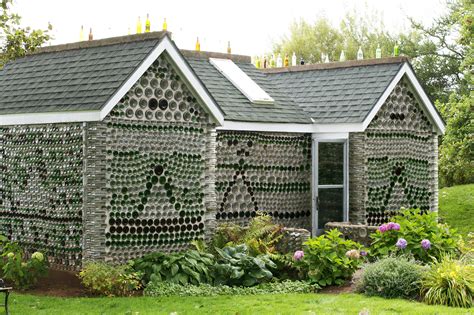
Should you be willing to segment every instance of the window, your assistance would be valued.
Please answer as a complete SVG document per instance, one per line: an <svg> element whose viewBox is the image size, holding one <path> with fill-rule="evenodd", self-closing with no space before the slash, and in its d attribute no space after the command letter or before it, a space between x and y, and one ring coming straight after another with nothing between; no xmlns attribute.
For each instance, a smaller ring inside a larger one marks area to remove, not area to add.
<svg viewBox="0 0 474 315"><path fill-rule="evenodd" d="M210 58L210 63L220 72L238 89L254 104L273 104L274 100L256 83L245 73L230 59L224 59Z"/></svg>

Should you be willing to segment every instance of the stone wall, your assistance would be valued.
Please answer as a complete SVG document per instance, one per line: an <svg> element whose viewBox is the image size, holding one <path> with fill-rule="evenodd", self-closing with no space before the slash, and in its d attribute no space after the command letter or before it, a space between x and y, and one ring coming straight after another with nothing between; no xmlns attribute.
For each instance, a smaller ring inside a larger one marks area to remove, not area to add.
<svg viewBox="0 0 474 315"><path fill-rule="evenodd" d="M433 126L423 111L411 87L406 81L402 80L395 88L364 133L351 134L350 141L350 195L351 223L364 223L361 214L365 213L367 225L378 225L385 222L402 207L409 208L419 208L425 211L437 211L437 136L433 130Z"/></svg>
<svg viewBox="0 0 474 315"><path fill-rule="evenodd" d="M272 216L274 221L290 227L310 228L311 224L311 139L310 135L254 132L219 131L217 137L217 173L216 178L217 206L218 210L216 216L217 221L229 221L244 224L259 211L265 212Z"/></svg>
<svg viewBox="0 0 474 315"><path fill-rule="evenodd" d="M90 208L89 214L97 216L90 223L89 233L91 237L86 250L89 257L101 257L111 261L123 262L153 251L174 251L186 248L191 240L204 238L214 219L215 207L214 171L215 165L215 128L211 120L166 56L161 56L145 73L102 122L90 127L88 146L88 165L91 172L88 176L92 196L89 201L98 203ZM101 129L101 135L96 132L95 127Z"/></svg>
<svg viewBox="0 0 474 315"><path fill-rule="evenodd" d="M2 127L0 133L0 234L7 236L11 240L17 242L30 253L37 250L46 253L52 266L67 269L76 269L81 264L82 254L83 166L83 124L70 124L38 125Z"/></svg>

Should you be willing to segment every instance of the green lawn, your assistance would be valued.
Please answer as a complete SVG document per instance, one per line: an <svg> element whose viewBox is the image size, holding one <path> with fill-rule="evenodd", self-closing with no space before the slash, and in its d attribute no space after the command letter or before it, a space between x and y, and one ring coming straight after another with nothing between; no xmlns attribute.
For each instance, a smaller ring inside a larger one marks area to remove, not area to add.
<svg viewBox="0 0 474 315"><path fill-rule="evenodd" d="M473 314L469 310L436 306L429 306L421 303L395 299L390 300L353 294L297 294L275 295L199 297L171 297L159 298L143 297L121 298L72 298L42 297L12 293L10 308L12 314L64 314L68 315L79 314L128 314L132 315L155 314L169 314L175 312L179 314L316 314L358 314L362 309L367 309L370 315L384 314Z"/></svg>
<svg viewBox="0 0 474 315"><path fill-rule="evenodd" d="M442 220L458 230L461 234L466 235L470 232L474 232L474 184L467 185L462 185L444 188L439 191L439 215Z"/></svg>

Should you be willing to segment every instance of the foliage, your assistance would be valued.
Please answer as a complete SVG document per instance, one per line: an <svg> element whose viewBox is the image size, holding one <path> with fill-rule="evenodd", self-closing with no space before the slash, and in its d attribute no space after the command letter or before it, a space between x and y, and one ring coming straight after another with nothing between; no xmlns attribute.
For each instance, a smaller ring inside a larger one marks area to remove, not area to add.
<svg viewBox="0 0 474 315"><path fill-rule="evenodd" d="M40 252L34 252L28 260L24 252L17 243L8 241L6 237L0 235L1 259L0 258L1 277L12 283L15 289L27 289L35 285L40 277L44 277L47 273L48 269L48 262L44 255Z"/></svg>
<svg viewBox="0 0 474 315"><path fill-rule="evenodd" d="M244 243L233 247L216 248L218 255L217 262L213 270L216 285L245 286L251 286L271 280L273 276L269 268L276 268L276 266L267 255L262 255L255 257L251 256L247 247Z"/></svg>
<svg viewBox="0 0 474 315"><path fill-rule="evenodd" d="M273 44L275 53L287 54L291 56L293 52L302 57L308 63L323 62L322 58L322 54L327 55L330 61L339 60L339 55L343 49L348 60L356 59L357 52L360 46L363 50L365 58L374 58L377 46L381 47L383 56L390 56L397 41L401 40L400 36L394 36L385 31L382 18L376 14L368 17L361 16L354 12L345 16L338 27L333 26L326 17L318 17L313 25L303 20L295 21L290 25L289 29L290 37L284 37L278 42Z"/></svg>
<svg viewBox="0 0 474 315"><path fill-rule="evenodd" d="M309 239L304 245L304 258L297 264L307 270L307 275L310 281L321 286L334 285L338 285L343 284L344 280L349 279L357 268L362 264L363 260L359 252L362 248L361 244L341 237L342 233L335 228L318 237Z"/></svg>
<svg viewBox="0 0 474 315"><path fill-rule="evenodd" d="M273 223L271 216L262 213L258 213L257 216L251 219L247 227L242 227L238 225L230 223L221 224L216 230L212 240L213 247L222 248L226 246L233 246L241 244L246 244L251 255L256 256L262 254L275 253L276 251L275 246L282 237L283 235L283 226Z"/></svg>
<svg viewBox="0 0 474 315"><path fill-rule="evenodd" d="M50 39L49 31L53 28L49 23L47 30L33 30L29 27L21 27L20 25L21 19L19 15L11 12L10 4L14 1L10 0L0 0L0 69L6 61L23 56L28 52L33 51L39 47L48 40Z"/></svg>
<svg viewBox="0 0 474 315"><path fill-rule="evenodd" d="M456 231L451 229L445 224L441 224L437 222L437 213L431 212L424 214L419 210L408 209L410 210L402 210L399 215L392 217L392 221L399 225L399 230L391 229L385 231L381 226L376 232L371 234L372 243L370 252L372 257L381 257L389 255L404 255L408 254L413 256L415 260L423 262L430 262L435 258L439 258L444 254L448 253L455 254L459 253L459 246L461 239L460 235ZM396 245L400 239L406 240L406 248L400 250ZM423 249L421 242L427 239L431 244L429 249Z"/></svg>
<svg viewBox="0 0 474 315"><path fill-rule="evenodd" d="M194 285L184 285L166 282L151 282L144 291L144 295L149 296L206 296L229 295L245 295L268 294L297 293L307 293L316 292L319 288L318 286L310 284L305 281L285 281L281 282L272 282L260 284L252 287L228 286L224 285L214 286L208 284Z"/></svg>
<svg viewBox="0 0 474 315"><path fill-rule="evenodd" d="M473 157L474 139L472 122L474 119L473 97L469 95L462 96L460 98L453 94L447 104L439 105L442 113L447 122L445 135L439 149L439 177L441 186L448 186L471 183L474 183L474 161Z"/></svg>
<svg viewBox="0 0 474 315"><path fill-rule="evenodd" d="M108 296L130 296L136 290L141 289L140 278L140 274L136 272L130 272L128 265L120 265L116 266L101 262L96 262L92 263L87 263L80 272L79 275L83 285L93 294Z"/></svg>
<svg viewBox="0 0 474 315"><path fill-rule="evenodd" d="M289 279L292 280L303 279L304 277L303 271L301 267L296 264L291 254L283 254L278 253L274 254L269 254L270 259L275 263L275 268L270 268L270 271L275 275L277 275L278 279L283 280Z"/></svg>
<svg viewBox="0 0 474 315"><path fill-rule="evenodd" d="M387 257L367 265L363 268L363 272L360 281L357 286L358 291L370 296L375 295L387 298L402 298L415 299L419 293L423 271L422 267L416 264L416 262L405 257Z"/></svg>
<svg viewBox="0 0 474 315"><path fill-rule="evenodd" d="M183 284L193 284L197 285L203 283L212 283L213 279L210 269L214 266L214 256L211 254L194 250L190 250L180 253L165 254L161 253L151 253L130 263L133 269L143 273L143 282L146 283L149 281L159 282L164 281Z"/></svg>
<svg viewBox="0 0 474 315"><path fill-rule="evenodd" d="M472 262L468 263L461 260L457 260L448 256L444 256L439 262L435 262L422 280L422 289L423 301L429 304L435 304L459 307L472 307L474 295L474 266Z"/></svg>

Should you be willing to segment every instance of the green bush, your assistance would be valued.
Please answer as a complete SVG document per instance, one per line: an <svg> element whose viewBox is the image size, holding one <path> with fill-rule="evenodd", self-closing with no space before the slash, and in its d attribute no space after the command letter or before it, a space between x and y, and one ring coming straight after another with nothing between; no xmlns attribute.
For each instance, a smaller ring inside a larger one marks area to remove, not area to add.
<svg viewBox="0 0 474 315"><path fill-rule="evenodd" d="M220 285L241 286L251 286L271 280L273 276L269 268L276 268L276 266L267 255L262 255L255 257L251 256L245 243L234 247L226 247L222 249L216 248L218 254L216 263L213 269L216 284Z"/></svg>
<svg viewBox="0 0 474 315"><path fill-rule="evenodd" d="M212 243L212 247L223 248L227 246L234 246L242 244L246 244L251 255L256 256L263 254L276 253L276 245L283 236L283 226L273 223L271 216L262 213L258 213L257 216L251 219L248 226L244 227L230 223L225 223L218 226L211 242Z"/></svg>
<svg viewBox="0 0 474 315"><path fill-rule="evenodd" d="M471 261L457 260L448 256L444 256L439 262L432 263L431 267L422 280L422 293L423 301L429 304L436 304L449 306L470 308L473 304L474 292L474 266Z"/></svg>
<svg viewBox="0 0 474 315"><path fill-rule="evenodd" d="M3 236L0 236L1 255L0 264L2 278L13 285L17 289L27 289L33 286L38 282L39 278L47 275L48 269L48 262L45 256L40 252L34 252L28 260L24 252L17 243L9 242L7 238Z"/></svg>
<svg viewBox="0 0 474 315"><path fill-rule="evenodd" d="M393 217L390 223L381 225L377 231L371 234L372 243L370 253L373 258L378 258L390 255L412 255L415 260L427 263L433 261L433 258L439 259L443 254L458 254L461 240L461 236L454 230L449 228L447 224L441 224L437 222L437 214L433 212L422 214L420 210L412 210L402 210L399 215ZM406 246L398 246L396 245L399 240L406 240ZM422 242L427 240L430 248L423 248Z"/></svg>
<svg viewBox="0 0 474 315"><path fill-rule="evenodd" d="M84 268L80 271L79 276L83 284L92 294L110 296L129 296L136 290L141 288L140 278L141 276L139 273L130 271L129 266L123 265L116 266L101 262L87 263Z"/></svg>
<svg viewBox="0 0 474 315"><path fill-rule="evenodd" d="M341 238L341 234L337 229L333 229L318 237L309 239L304 245L304 258L297 264L307 270L307 275L310 281L321 286L334 285L341 285L345 280L350 278L354 272L363 262L362 250L362 245L354 241Z"/></svg>
<svg viewBox="0 0 474 315"><path fill-rule="evenodd" d="M210 270L214 264L214 256L211 254L194 250L188 250L181 253L164 254L162 253L153 253L131 262L133 269L143 273L143 282L156 281L154 282L164 281L185 284L191 284L212 283L213 279Z"/></svg>
<svg viewBox="0 0 474 315"><path fill-rule="evenodd" d="M144 295L157 297L160 296L206 296L229 295L245 295L268 294L302 293L310 293L315 292L320 288L316 285L312 285L305 281L286 281L282 282L273 282L261 284L251 287L232 287L224 285L220 286L213 286L208 284L194 285L184 285L167 282L150 282L144 291Z"/></svg>
<svg viewBox="0 0 474 315"><path fill-rule="evenodd" d="M414 299L418 296L421 284L421 280L423 275L423 268L414 261L404 257L388 257L367 265L363 269L363 273L357 285L358 291L370 296L379 296L387 298L401 298Z"/></svg>

